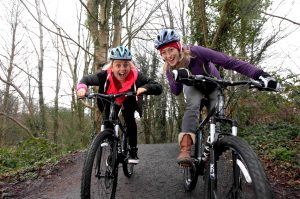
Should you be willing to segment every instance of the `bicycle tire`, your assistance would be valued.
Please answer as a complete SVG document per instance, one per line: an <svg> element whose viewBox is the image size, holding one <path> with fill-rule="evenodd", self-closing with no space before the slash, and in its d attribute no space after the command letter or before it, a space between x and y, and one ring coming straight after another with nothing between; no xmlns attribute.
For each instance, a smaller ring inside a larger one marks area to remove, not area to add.
<svg viewBox="0 0 300 199"><path fill-rule="evenodd" d="M272 192L263 168L257 156L250 146L242 138L231 136L221 136L215 148L216 153L215 156L215 160L214 172L217 177L215 190L211 190L211 182L209 169L210 165L208 161L206 165L204 181L204 189L205 198L244 198L267 199L273 198ZM237 187L233 184L239 185Z"/></svg>
<svg viewBox="0 0 300 199"><path fill-rule="evenodd" d="M131 177L133 173L133 169L134 165L132 164L128 164L129 153L129 149L128 138L124 136L126 135L124 134L122 134L122 142L124 151L123 154L123 159L122 166L124 175L128 178L130 178Z"/></svg>
<svg viewBox="0 0 300 199"><path fill-rule="evenodd" d="M189 192L193 191L196 185L198 180L198 175L196 166L194 161L189 167L183 167L183 169L184 187L185 191Z"/></svg>
<svg viewBox="0 0 300 199"><path fill-rule="evenodd" d="M96 135L91 144L86 156L82 172L81 187L81 199L100 198L108 198L112 199L115 198L118 176L117 148L117 144L115 140L111 131L106 130Z"/></svg>

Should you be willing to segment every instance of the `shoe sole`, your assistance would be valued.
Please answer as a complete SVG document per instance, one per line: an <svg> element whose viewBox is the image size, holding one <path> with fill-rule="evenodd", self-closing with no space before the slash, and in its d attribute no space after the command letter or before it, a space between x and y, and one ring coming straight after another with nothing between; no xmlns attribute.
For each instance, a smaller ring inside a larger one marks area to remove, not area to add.
<svg viewBox="0 0 300 199"><path fill-rule="evenodd" d="M185 167L190 167L192 164L192 160L188 159L190 160L185 159L183 160L179 160L176 162L180 165L178 166Z"/></svg>
<svg viewBox="0 0 300 199"><path fill-rule="evenodd" d="M128 163L131 164L138 164L139 162L139 160L130 160L129 158Z"/></svg>

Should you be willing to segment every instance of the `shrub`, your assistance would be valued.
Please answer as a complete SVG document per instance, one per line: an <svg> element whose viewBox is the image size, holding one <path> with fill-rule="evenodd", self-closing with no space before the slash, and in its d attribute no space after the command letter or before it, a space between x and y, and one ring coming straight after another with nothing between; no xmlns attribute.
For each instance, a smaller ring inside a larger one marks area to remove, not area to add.
<svg viewBox="0 0 300 199"><path fill-rule="evenodd" d="M54 160L61 155L61 149L55 144L51 143L47 140L43 138L32 138L19 143L16 147L6 148L0 148L0 174L5 173L10 171L14 171L23 168L31 168L37 166L43 166L46 162L50 160Z"/></svg>
<svg viewBox="0 0 300 199"><path fill-rule="evenodd" d="M293 160L298 157L296 157L297 155L297 151L294 149L292 149L290 150L284 147L281 147L277 148L271 150L271 155L270 157L274 160L285 161L289 161L289 162L293 161Z"/></svg>

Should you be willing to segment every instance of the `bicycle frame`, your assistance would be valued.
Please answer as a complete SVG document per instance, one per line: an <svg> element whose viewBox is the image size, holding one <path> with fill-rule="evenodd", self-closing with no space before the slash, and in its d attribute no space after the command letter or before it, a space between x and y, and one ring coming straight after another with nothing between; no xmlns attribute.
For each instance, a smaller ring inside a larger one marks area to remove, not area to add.
<svg viewBox="0 0 300 199"><path fill-rule="evenodd" d="M107 99L108 103L110 103L109 108L109 113L108 118L107 120L103 120L101 125L100 132L104 131L106 127L104 126L108 124L113 127L113 131L114 137L118 143L117 147L118 159L117 161L120 162L124 161L124 157L120 158L119 157L124 154L125 150L126 137L127 135L125 128L127 128L122 123L120 119L120 115L122 110L121 107L117 113L116 110L116 106L115 99L116 99L121 96L135 96L135 92L130 92L126 93L121 93L113 95L112 94L108 94L92 93L87 96L88 98L101 97L105 98L103 99ZM122 136L120 139L119 130L122 132Z"/></svg>
<svg viewBox="0 0 300 199"><path fill-rule="evenodd" d="M118 157L124 154L125 150L125 145L124 143L127 141L125 140L127 135L126 136L126 131L124 126L120 120L119 115L120 117L121 111L121 107L117 114L116 115L116 110L115 103L110 103L110 109L109 113L108 120L103 121L101 125L101 132L105 130L105 124L103 123L108 123L113 125L114 129L113 128L114 137L117 141L118 145L117 144L118 161L119 163L121 159L123 162L123 159ZM119 129L123 135L120 140ZM123 144L121 144L122 142Z"/></svg>

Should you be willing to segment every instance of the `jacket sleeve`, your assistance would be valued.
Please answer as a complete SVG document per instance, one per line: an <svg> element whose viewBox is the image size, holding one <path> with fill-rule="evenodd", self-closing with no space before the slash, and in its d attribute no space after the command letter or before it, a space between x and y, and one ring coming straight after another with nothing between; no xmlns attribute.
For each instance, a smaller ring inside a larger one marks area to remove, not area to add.
<svg viewBox="0 0 300 199"><path fill-rule="evenodd" d="M140 87L147 89L147 91L143 94L150 95L160 95L162 93L163 89L162 85L155 81L145 76L140 72L138 74L138 78L136 84L138 89Z"/></svg>
<svg viewBox="0 0 300 199"><path fill-rule="evenodd" d="M91 75L87 75L82 78L79 82L80 84L84 84L88 86L95 86L100 84L100 82L97 74L93 74Z"/></svg>
<svg viewBox="0 0 300 199"><path fill-rule="evenodd" d="M89 75L84 76L79 82L79 84L85 84L87 86L98 86L103 87L104 83L106 80L107 75L107 71L103 70L104 71L101 71L97 73Z"/></svg>
<svg viewBox="0 0 300 199"><path fill-rule="evenodd" d="M201 46L197 46L195 50L198 56L202 57L206 62L211 62L219 65L226 69L233 70L250 78L257 79L263 72L264 71L251 64L247 62L236 59L220 52L215 51L211 49L205 48Z"/></svg>

